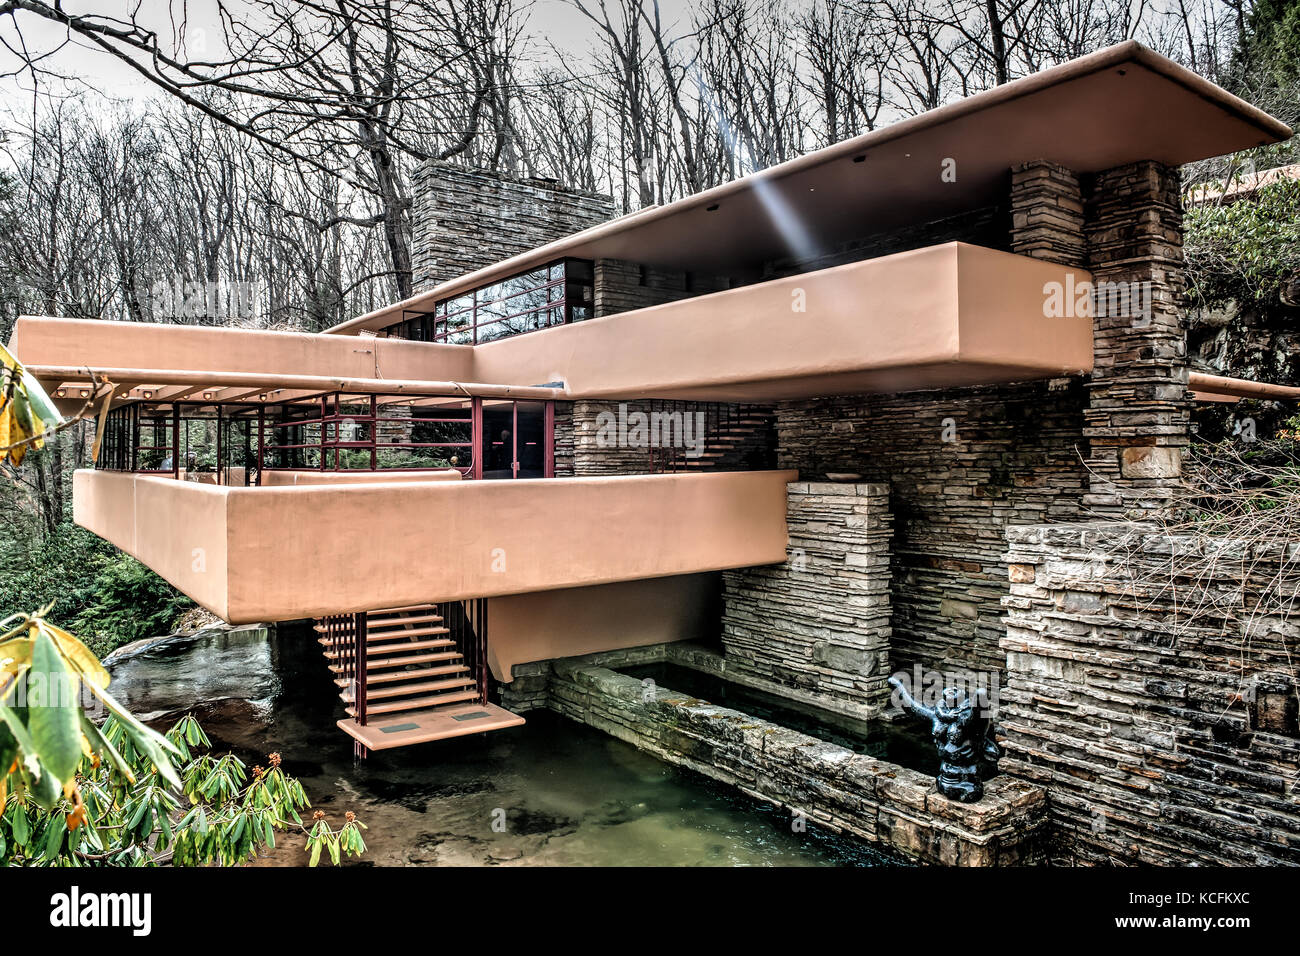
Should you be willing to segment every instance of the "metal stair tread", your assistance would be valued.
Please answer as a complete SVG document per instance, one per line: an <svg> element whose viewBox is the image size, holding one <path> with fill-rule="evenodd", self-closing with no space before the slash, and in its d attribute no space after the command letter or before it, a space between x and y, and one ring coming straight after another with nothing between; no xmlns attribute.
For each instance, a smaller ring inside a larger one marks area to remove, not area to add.
<svg viewBox="0 0 1300 956"><path fill-rule="evenodd" d="M393 683L406 680L413 680L451 674L468 673L469 667L463 664L453 664L444 666L425 668L409 671L399 671L382 674L367 674L367 686L376 684ZM334 683L341 688L350 686L353 680L346 678L336 678Z"/></svg>
<svg viewBox="0 0 1300 956"><path fill-rule="evenodd" d="M447 647L455 645L455 641L448 639L430 639L426 640L411 641L405 644L397 643L384 643L377 645L367 645L367 658L380 655L391 655L398 652L420 650L435 647ZM330 660L336 660L342 657L351 658L351 653L344 654L334 651L326 650L323 655Z"/></svg>
<svg viewBox="0 0 1300 956"><path fill-rule="evenodd" d="M431 681L419 684L395 684L377 689L368 687L366 697L371 700L392 698L415 695L425 695L458 688L467 688L475 686L477 682L471 677L463 676L437 681ZM349 700L351 694L345 693L345 700Z"/></svg>

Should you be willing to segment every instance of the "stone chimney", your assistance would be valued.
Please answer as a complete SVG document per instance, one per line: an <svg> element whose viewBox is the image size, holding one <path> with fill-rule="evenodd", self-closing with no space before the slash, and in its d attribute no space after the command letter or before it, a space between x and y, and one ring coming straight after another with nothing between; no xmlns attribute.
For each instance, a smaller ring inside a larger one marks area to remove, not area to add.
<svg viewBox="0 0 1300 956"><path fill-rule="evenodd" d="M417 168L413 177L413 282L415 292L427 290L439 284L611 219L615 213L611 196L563 188L556 180L511 180L494 173L431 160Z"/></svg>

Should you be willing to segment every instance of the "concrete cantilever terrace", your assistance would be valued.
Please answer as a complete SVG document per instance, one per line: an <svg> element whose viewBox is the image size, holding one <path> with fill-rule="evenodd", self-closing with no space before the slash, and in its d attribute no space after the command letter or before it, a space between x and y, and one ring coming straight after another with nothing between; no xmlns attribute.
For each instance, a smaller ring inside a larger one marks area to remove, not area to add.
<svg viewBox="0 0 1300 956"><path fill-rule="evenodd" d="M155 476L85 470L75 473L77 521L153 568L213 612L233 623L294 619L410 605L437 595L441 601L491 597L689 574L784 561L786 556L785 485L797 476L789 470L519 481L391 480L369 473L370 481L251 488L222 487Z"/></svg>

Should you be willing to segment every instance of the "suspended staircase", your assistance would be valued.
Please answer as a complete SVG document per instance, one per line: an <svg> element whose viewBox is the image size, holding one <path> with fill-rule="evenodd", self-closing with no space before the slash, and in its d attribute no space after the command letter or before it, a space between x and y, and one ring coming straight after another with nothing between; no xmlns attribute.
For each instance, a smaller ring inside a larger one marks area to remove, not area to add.
<svg viewBox="0 0 1300 956"><path fill-rule="evenodd" d="M699 452L695 454L685 447L662 447L651 450L651 471L655 473L685 473L705 471L748 470L775 467L775 413L771 406L748 404L661 402L653 399L650 403L650 414L700 414L703 438Z"/></svg>
<svg viewBox="0 0 1300 956"><path fill-rule="evenodd" d="M487 701L486 637L487 602L483 599L418 605L318 618L314 628L348 716L337 725L354 739L357 754L502 729L523 724L525 719Z"/></svg>

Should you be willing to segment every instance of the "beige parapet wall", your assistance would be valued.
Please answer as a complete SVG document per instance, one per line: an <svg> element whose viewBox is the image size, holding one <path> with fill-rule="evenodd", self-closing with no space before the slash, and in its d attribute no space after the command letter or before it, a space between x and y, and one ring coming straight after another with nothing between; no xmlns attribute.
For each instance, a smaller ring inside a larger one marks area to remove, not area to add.
<svg viewBox="0 0 1300 956"><path fill-rule="evenodd" d="M510 595L777 563L786 560L786 484L798 476L792 471L663 475L500 482L430 481L250 488L228 488L127 473L82 470L74 476L75 521L143 562L185 593L231 623L285 620L443 600Z"/></svg>
<svg viewBox="0 0 1300 956"><path fill-rule="evenodd" d="M292 375L363 379L472 381L472 348L409 342L397 339L328 336L319 334L205 326L102 321L98 319L56 319L41 317L21 317L16 324L9 343L27 366L81 366L92 370L115 369L227 372L242 375Z"/></svg>
<svg viewBox="0 0 1300 956"><path fill-rule="evenodd" d="M133 556L203 606L225 619L227 612L226 569L228 562L228 499L231 489L209 484L118 472L79 470L74 473L74 518L78 523ZM249 618L236 623L255 623Z"/></svg>
<svg viewBox="0 0 1300 956"><path fill-rule="evenodd" d="M47 382L74 382L78 369L115 370L113 382L140 385L225 384L253 395L279 378L286 388L321 391L337 388L376 391L434 390L443 394L509 394L514 397L770 400L856 392L884 392L1050 378L1092 369L1092 322L1089 314L1048 315L1049 286L1080 289L1091 279L1089 272L955 241L473 346L452 346L387 339L34 318L19 319L12 341L20 358ZM563 393L532 388L549 383L564 383Z"/></svg>

